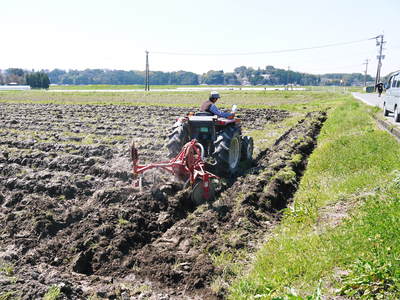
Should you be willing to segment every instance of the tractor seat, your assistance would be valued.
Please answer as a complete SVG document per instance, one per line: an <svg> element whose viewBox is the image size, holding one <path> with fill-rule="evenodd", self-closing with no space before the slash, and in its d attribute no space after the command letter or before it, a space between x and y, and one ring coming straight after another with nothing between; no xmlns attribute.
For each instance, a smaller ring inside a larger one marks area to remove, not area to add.
<svg viewBox="0 0 400 300"><path fill-rule="evenodd" d="M214 114L207 112L197 112L196 111L195 116L213 116Z"/></svg>

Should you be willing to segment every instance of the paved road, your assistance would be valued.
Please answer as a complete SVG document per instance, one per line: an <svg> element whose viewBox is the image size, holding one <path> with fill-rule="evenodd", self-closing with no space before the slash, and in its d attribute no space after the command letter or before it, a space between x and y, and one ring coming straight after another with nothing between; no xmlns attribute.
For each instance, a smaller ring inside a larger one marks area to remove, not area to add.
<svg viewBox="0 0 400 300"><path fill-rule="evenodd" d="M381 108L382 108L382 104L383 102L382 100L384 96L383 94L382 97L378 97L378 94L376 93L361 93L353 92L352 94L356 99L360 100L369 105L373 106L377 106Z"/></svg>
<svg viewBox="0 0 400 300"><path fill-rule="evenodd" d="M378 97L378 93L357 93L355 92L351 94L357 99L362 101L367 104L372 106L376 106L382 109L383 107L383 100L384 94L382 94L382 97ZM384 118L393 125L396 125L400 127L400 123L395 123L393 118L393 114L389 112L389 116ZM382 112L382 117L383 115L383 110Z"/></svg>

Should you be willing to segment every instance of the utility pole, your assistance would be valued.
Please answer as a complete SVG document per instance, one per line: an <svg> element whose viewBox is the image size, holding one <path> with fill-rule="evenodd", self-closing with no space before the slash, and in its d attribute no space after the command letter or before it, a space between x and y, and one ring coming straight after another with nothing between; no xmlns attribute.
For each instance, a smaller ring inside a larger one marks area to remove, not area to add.
<svg viewBox="0 0 400 300"><path fill-rule="evenodd" d="M365 63L362 64L366 65L365 71L364 86L365 88L366 86L367 78L367 74L369 59L367 59L366 58Z"/></svg>
<svg viewBox="0 0 400 300"><path fill-rule="evenodd" d="M376 38L376 46L379 46L379 55L377 56L378 62L377 71L376 75L375 86L374 91L376 91L376 86L380 81L380 74L382 65L382 61L385 57L385 55L382 55L383 47L384 43L386 43L386 41L384 41L384 35L382 34L383 35L378 35ZM380 37L380 42L379 40Z"/></svg>
<svg viewBox="0 0 400 300"><path fill-rule="evenodd" d="M146 50L145 52L146 54L146 63L145 80L145 91L149 91L150 90L149 85L149 64L148 57L149 51Z"/></svg>

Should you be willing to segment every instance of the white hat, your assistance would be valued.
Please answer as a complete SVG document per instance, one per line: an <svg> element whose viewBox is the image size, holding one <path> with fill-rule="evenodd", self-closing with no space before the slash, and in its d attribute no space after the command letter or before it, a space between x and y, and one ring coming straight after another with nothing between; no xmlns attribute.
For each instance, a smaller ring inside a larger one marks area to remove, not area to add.
<svg viewBox="0 0 400 300"><path fill-rule="evenodd" d="M213 91L210 93L210 97L216 99L220 98L220 96L218 92L217 91Z"/></svg>

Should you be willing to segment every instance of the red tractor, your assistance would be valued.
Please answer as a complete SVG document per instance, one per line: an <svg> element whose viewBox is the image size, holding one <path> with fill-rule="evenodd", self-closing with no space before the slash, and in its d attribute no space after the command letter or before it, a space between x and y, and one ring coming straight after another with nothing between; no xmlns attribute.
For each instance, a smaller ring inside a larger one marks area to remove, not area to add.
<svg viewBox="0 0 400 300"><path fill-rule="evenodd" d="M240 121L242 121L238 118L231 119L221 118L206 112L200 112L184 117L178 118L173 126L167 145L170 157L174 157L188 141L195 139L203 146L205 153L205 157L208 163L214 165L215 172L223 176L234 174L238 169L240 161L248 160L252 160L253 150L253 138L246 136L242 136Z"/></svg>
<svg viewBox="0 0 400 300"><path fill-rule="evenodd" d="M240 122L240 118L229 119L221 118L206 112L199 112L195 114L191 113L186 116L177 119L172 128L167 145L171 160L142 166L138 164L138 153L133 143L131 149L131 156L133 164L133 171L134 185L141 186L141 179L139 175L150 169L157 168L161 168L169 172L178 178L191 184L192 190L192 200L197 204L213 199L215 186L211 181L219 176L231 176L238 172L240 161L251 161L253 153L253 138L246 136L242 136Z"/></svg>

